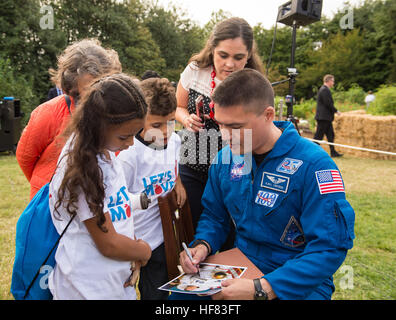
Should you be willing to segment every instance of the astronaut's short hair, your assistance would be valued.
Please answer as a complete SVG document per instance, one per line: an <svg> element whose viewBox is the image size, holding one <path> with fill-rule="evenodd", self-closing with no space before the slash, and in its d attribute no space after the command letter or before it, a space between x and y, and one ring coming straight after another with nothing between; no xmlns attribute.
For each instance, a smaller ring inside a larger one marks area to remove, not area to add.
<svg viewBox="0 0 396 320"><path fill-rule="evenodd" d="M271 84L267 78L259 72L252 69L246 68L242 70L234 72L227 77L215 90L212 97L214 103L220 107L243 106L248 111L260 114L269 106L274 106L274 92Z"/></svg>

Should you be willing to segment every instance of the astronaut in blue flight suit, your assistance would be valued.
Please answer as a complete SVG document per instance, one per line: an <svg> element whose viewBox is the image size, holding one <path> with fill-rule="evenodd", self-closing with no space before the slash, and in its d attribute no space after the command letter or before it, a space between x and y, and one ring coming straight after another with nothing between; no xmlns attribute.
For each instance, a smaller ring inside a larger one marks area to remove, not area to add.
<svg viewBox="0 0 396 320"><path fill-rule="evenodd" d="M209 255L217 252L227 237L231 220L236 228L235 245L263 272L264 277L258 280L236 279L223 281L223 290L212 298L214 299L330 299L335 287L332 276L342 264L348 251L353 245L355 212L346 199L343 180L337 166L324 150L317 145L299 136L293 124L289 122L274 122L274 103L272 85L258 72L248 69L233 73L220 84L214 93L215 117L219 124L223 137L230 143L220 151L210 167L208 180L202 200L204 210L198 224L197 230L189 249L193 257L193 264L183 252L179 259L185 272L192 273L197 271L196 266Z"/></svg>

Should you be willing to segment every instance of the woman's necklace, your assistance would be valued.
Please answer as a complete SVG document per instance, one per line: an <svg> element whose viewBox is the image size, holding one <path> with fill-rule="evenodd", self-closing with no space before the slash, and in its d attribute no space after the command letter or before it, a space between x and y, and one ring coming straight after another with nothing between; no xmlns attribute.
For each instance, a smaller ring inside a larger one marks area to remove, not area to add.
<svg viewBox="0 0 396 320"><path fill-rule="evenodd" d="M212 98L212 95L214 90L216 86L215 80L216 74L215 68L214 65L211 74L211 90L210 97ZM212 99L211 101L209 105L210 109L210 111L209 115L211 119L217 123L214 118L214 103Z"/></svg>

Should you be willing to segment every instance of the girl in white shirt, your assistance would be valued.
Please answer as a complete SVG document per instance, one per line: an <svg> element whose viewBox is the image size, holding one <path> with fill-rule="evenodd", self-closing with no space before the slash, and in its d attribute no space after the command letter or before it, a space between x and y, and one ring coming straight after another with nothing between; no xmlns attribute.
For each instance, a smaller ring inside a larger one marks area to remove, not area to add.
<svg viewBox="0 0 396 320"><path fill-rule="evenodd" d="M126 149L133 144L134 137L143 126L147 108L143 95L135 82L129 77L123 74L114 74L94 82L73 116L71 124L66 132L69 136L58 162L58 167L50 185L50 205L53 223L60 234L72 216L76 215L60 242L55 256L56 266L49 278L49 287L55 299L136 299L135 287L124 285L131 273L130 262L137 261L144 266L151 257L151 248L144 240L135 240L130 198L122 168L115 157L114 152Z"/></svg>

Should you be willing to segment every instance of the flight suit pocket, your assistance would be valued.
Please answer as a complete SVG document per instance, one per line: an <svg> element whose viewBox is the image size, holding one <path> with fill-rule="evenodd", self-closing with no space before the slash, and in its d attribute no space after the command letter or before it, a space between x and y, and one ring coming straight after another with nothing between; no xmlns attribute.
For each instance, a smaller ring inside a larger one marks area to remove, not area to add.
<svg viewBox="0 0 396 320"><path fill-rule="evenodd" d="M336 224L336 237L339 247L347 249L351 249L353 245L353 240L355 237L354 230L355 214L353 209L350 205L347 200L342 199L338 200L335 200L334 212Z"/></svg>

